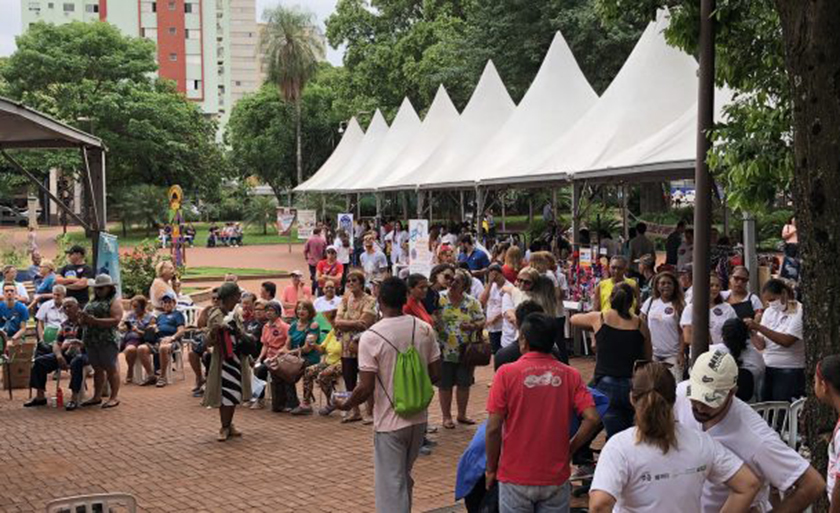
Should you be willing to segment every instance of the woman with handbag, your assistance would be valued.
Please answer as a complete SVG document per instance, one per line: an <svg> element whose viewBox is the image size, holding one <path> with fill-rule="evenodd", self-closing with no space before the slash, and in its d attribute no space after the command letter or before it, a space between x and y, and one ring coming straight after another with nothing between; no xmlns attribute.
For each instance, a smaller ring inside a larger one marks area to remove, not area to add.
<svg viewBox="0 0 840 513"><path fill-rule="evenodd" d="M358 374L358 342L361 334L373 324L376 318L375 299L364 292L365 280L364 272L357 270L352 270L347 277L347 290L339 306L333 326L337 337L342 342L341 367L346 390L351 393L357 384ZM363 420L359 409L355 408L351 413L341 420L345 423ZM367 404L365 422L372 421L372 403Z"/></svg>
<svg viewBox="0 0 840 513"><path fill-rule="evenodd" d="M457 421L462 424L475 424L475 421L466 416L471 386L474 382L474 367L461 362L462 347L474 341L477 336L481 341L485 318L480 302L466 293L472 285L472 278L468 271L457 269L449 288L448 294L440 297L440 310L436 313L438 338L443 358L442 376L438 386L444 427L453 430L455 426L451 414L452 388L456 386Z"/></svg>
<svg viewBox="0 0 840 513"><path fill-rule="evenodd" d="M267 303L266 311L267 323L263 326L261 335L262 349L255 363L254 372L255 376L260 379L265 381L268 377L269 367L267 362L276 358L287 343L289 335L289 325L284 322L282 318L282 305L275 301ZM262 409L264 405L265 388L251 406L251 409Z"/></svg>
<svg viewBox="0 0 840 513"><path fill-rule="evenodd" d="M286 406L283 411L289 411L293 413L301 414L300 403L295 386L295 384L308 366L318 364L320 360L320 355L316 348L320 337L320 326L314 319L316 314L314 306L310 300L300 300L297 304L295 309L296 317L289 326L289 338L285 348L280 350L281 354L293 354L301 359L303 365L300 373L295 379L286 381Z"/></svg>

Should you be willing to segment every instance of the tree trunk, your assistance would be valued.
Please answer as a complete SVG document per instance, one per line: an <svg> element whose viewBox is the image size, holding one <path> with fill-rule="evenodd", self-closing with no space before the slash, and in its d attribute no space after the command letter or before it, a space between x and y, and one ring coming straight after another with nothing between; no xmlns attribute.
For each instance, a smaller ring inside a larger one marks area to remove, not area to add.
<svg viewBox="0 0 840 513"><path fill-rule="evenodd" d="M302 157L302 145L301 122L301 100L299 99L295 102L296 116L296 156L297 178L297 184L299 185L303 182Z"/></svg>
<svg viewBox="0 0 840 513"><path fill-rule="evenodd" d="M840 240L840 157L840 3L836 0L775 0L780 16L786 55L786 65L792 90L795 165L793 191L802 263L800 282L804 306L804 321L803 332L806 350L806 376L814 376L816 364L824 356L840 352L838 333L840 326L840 274L835 269ZM830 433L834 422L834 413L813 399L813 382L809 378L808 389L809 400L805 411L806 441L812 450L814 466L824 474L826 467L826 441L820 434Z"/></svg>
<svg viewBox="0 0 840 513"><path fill-rule="evenodd" d="M641 214L665 212L668 208L669 204L665 199L663 182L655 182L651 183L644 183L640 184L640 206Z"/></svg>

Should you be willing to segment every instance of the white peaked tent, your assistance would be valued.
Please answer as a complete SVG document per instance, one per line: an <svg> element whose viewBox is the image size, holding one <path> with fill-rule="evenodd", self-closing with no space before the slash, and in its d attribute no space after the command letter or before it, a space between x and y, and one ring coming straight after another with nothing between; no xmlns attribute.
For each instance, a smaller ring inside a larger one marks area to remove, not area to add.
<svg viewBox="0 0 840 513"><path fill-rule="evenodd" d="M692 57L666 44L663 32L667 27L669 20L667 13L660 11L657 21L649 24L632 52L616 77L600 99L566 134L528 161L500 176L481 179L484 184L501 183L519 183L562 179L577 172L593 170L601 163L607 163L614 157L653 136L687 113L697 100L697 64ZM687 158L694 158L691 152Z"/></svg>
<svg viewBox="0 0 840 513"><path fill-rule="evenodd" d="M387 135L383 138L379 147L359 168L358 173L347 173L328 187L335 192L361 192L375 189L380 180L377 179L398 154L414 139L422 124L420 119L408 98L405 98L402 103Z"/></svg>
<svg viewBox="0 0 840 513"><path fill-rule="evenodd" d="M335 176L336 171L341 169L352 157L358 148L363 139L365 134L359 125L355 117L352 117L348 123L343 136L331 155L318 171L302 184L298 185L295 190L301 192L316 190L315 187L325 182L327 182Z"/></svg>
<svg viewBox="0 0 840 513"><path fill-rule="evenodd" d="M442 84L438 89L434 99L419 129L411 142L389 163L381 168L378 173L364 180L365 187L378 188L398 178L406 176L426 160L450 134L459 119L459 114Z"/></svg>
<svg viewBox="0 0 840 513"><path fill-rule="evenodd" d="M470 100L450 134L442 144L434 150L424 162L404 176L393 176L380 188L395 190L412 188L426 184L442 184L459 179L465 165L513 113L516 108L491 60L489 60Z"/></svg>
<svg viewBox="0 0 840 513"><path fill-rule="evenodd" d="M364 176L364 172L363 165L379 148L389 131L388 125L378 108L374 115L362 141L353 156L327 180L318 184L312 190L319 192L329 192L334 189L334 184L339 181L342 181L350 177L358 179Z"/></svg>
<svg viewBox="0 0 840 513"><path fill-rule="evenodd" d="M597 101L598 97L581 71L571 51L561 33L557 32L536 77L515 111L501 128L478 152L463 170L459 178L471 186L482 178L502 177L508 172L564 135Z"/></svg>

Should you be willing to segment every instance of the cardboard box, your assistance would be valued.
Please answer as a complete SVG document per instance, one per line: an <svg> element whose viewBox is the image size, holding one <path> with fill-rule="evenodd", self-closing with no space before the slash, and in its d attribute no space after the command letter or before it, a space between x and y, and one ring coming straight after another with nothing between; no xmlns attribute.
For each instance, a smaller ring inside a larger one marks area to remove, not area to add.
<svg viewBox="0 0 840 513"><path fill-rule="evenodd" d="M11 378L11 389L24 389L29 388L29 381L32 363L36 345L33 341L9 349L9 354L11 361L9 365L3 365L2 381L2 386L4 390L8 389L9 378L7 376L7 371Z"/></svg>

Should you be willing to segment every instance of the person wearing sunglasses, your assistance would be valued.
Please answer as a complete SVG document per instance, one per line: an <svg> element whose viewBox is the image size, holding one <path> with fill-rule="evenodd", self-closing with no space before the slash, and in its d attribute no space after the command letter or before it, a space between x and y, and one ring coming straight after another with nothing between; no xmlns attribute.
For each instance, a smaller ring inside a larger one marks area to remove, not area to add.
<svg viewBox="0 0 840 513"><path fill-rule="evenodd" d="M535 283L540 277L536 269L529 267L524 267L517 275L514 285L506 285L502 287L502 334L500 344L500 349L516 344L519 336L516 318L516 310L519 305L528 298L527 294L531 292Z"/></svg>
<svg viewBox="0 0 840 513"><path fill-rule="evenodd" d="M759 297L748 290L749 278L750 278L748 269L743 266L735 266L729 280L729 284L730 290L721 292L721 296L727 303L731 305L739 319L753 319L764 310L764 306Z"/></svg>
<svg viewBox="0 0 840 513"><path fill-rule="evenodd" d="M670 272L665 271L654 277L651 289L652 295L642 305L640 316L649 329L650 334L654 361L670 363L675 380L682 380L685 361L685 354L679 322L683 311L686 307L682 290L676 276Z"/></svg>
<svg viewBox="0 0 840 513"><path fill-rule="evenodd" d="M603 424L609 438L633 425L634 410L629 400L633 373L633 362L640 360L651 360L653 355L650 336L647 326L632 310L636 298L634 289L627 283L619 283L613 289L609 300L610 308L604 312L593 312L576 314L571 317L571 325L590 330L595 333L595 343L592 348L596 351L596 362L594 374L595 388L610 398L610 407L603 419Z"/></svg>
<svg viewBox="0 0 840 513"><path fill-rule="evenodd" d="M689 513L699 513L704 510L701 500L701 493L707 482L721 487L726 494L725 503L716 511L733 512L747 511L760 486L758 478L740 458L707 433L689 428L675 421L673 407L676 400L676 384L672 374L662 363L645 362L638 366L633 378L630 399L635 408L635 427L628 429L609 439L602 450L589 493L589 512L600 513L613 511L642 512L679 511Z"/></svg>

